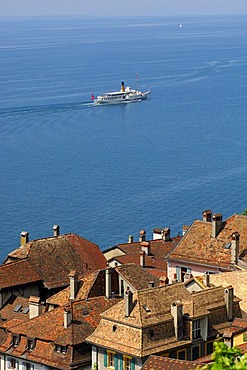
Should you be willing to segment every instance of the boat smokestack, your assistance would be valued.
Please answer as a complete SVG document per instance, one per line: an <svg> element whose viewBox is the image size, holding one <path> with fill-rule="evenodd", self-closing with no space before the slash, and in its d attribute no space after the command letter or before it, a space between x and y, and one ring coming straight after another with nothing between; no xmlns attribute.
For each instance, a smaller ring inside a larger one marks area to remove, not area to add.
<svg viewBox="0 0 247 370"><path fill-rule="evenodd" d="M121 84L121 91L124 92L125 92L125 88L124 83L123 81Z"/></svg>

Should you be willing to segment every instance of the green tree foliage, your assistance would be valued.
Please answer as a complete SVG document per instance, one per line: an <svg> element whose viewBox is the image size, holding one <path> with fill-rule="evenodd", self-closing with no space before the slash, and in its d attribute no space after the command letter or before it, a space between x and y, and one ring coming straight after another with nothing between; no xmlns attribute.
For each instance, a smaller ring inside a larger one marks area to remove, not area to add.
<svg viewBox="0 0 247 370"><path fill-rule="evenodd" d="M225 344L222 342L216 340L214 343L214 351L212 355L212 363L202 368L204 370L246 370L247 368L247 354L242 354L241 350L235 347L230 348Z"/></svg>
<svg viewBox="0 0 247 370"><path fill-rule="evenodd" d="M242 216L243 215L247 216L247 209L246 209L242 212Z"/></svg>

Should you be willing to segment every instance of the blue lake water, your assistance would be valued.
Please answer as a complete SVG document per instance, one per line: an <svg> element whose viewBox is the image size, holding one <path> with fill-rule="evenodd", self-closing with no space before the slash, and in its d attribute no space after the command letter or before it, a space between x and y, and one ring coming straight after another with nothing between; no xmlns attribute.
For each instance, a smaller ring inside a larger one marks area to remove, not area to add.
<svg viewBox="0 0 247 370"><path fill-rule="evenodd" d="M19 246L19 235L22 230L28 231L31 239L51 236L53 224L59 224L63 233L74 232L96 243L103 249L117 243L126 242L131 233L137 241L139 230L144 228L151 239L153 227L170 227L173 236L182 230L182 224L189 224L206 209L222 213L224 218L247 209L247 103L247 17L186 17L110 19L64 18L0 18L0 148L1 161L0 174L0 260L2 261L8 252ZM139 77L138 84L141 89L152 88L151 99L138 103L102 106L95 106L90 102L91 95L119 89L121 81L133 88L137 88L136 73Z"/></svg>

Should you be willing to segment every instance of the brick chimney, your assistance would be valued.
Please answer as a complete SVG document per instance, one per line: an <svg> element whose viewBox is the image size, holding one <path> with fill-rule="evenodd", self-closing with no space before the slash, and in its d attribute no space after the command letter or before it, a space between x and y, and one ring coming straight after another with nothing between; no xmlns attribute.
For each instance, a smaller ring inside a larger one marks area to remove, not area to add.
<svg viewBox="0 0 247 370"><path fill-rule="evenodd" d="M141 243L141 250L145 252L147 254L145 255L150 255L150 242L146 241L145 241Z"/></svg>
<svg viewBox="0 0 247 370"><path fill-rule="evenodd" d="M139 241L140 242L144 242L146 239L146 231L144 230L140 230Z"/></svg>
<svg viewBox="0 0 247 370"><path fill-rule="evenodd" d="M222 215L221 213L217 213L212 216L212 237L215 238L217 237L222 228Z"/></svg>
<svg viewBox="0 0 247 370"><path fill-rule="evenodd" d="M240 236L238 232L234 232L232 233L231 246L231 263L236 265L238 263L239 249L239 242Z"/></svg>
<svg viewBox="0 0 247 370"><path fill-rule="evenodd" d="M202 214L203 221L206 222L211 222L212 220L212 211L210 210L205 210Z"/></svg>
<svg viewBox="0 0 247 370"><path fill-rule="evenodd" d="M133 243L133 236L131 235L129 235L128 239L128 243L131 244Z"/></svg>
<svg viewBox="0 0 247 370"><path fill-rule="evenodd" d="M69 326L70 324L71 326L72 320L72 311L70 307L64 307L64 328L68 328Z"/></svg>
<svg viewBox="0 0 247 370"><path fill-rule="evenodd" d="M170 228L164 228L163 231L163 240L166 242L171 240L170 233Z"/></svg>
<svg viewBox="0 0 247 370"><path fill-rule="evenodd" d="M79 283L78 282L78 275L77 271L71 270L69 274L70 288L70 300L74 300L76 297L78 290Z"/></svg>
<svg viewBox="0 0 247 370"><path fill-rule="evenodd" d="M60 226L58 225L54 225L53 228L53 233L54 237L55 237L59 236L60 232Z"/></svg>
<svg viewBox="0 0 247 370"><path fill-rule="evenodd" d="M30 296L29 301L29 319L31 319L40 315L41 314L41 310L42 306L41 304L40 297L34 296Z"/></svg>
<svg viewBox="0 0 247 370"><path fill-rule="evenodd" d="M25 231L22 231L20 235L20 245L23 246L29 242L29 233Z"/></svg>
<svg viewBox="0 0 247 370"><path fill-rule="evenodd" d="M145 255L146 255L145 251L141 250L143 251L140 251L140 266L145 267Z"/></svg>
<svg viewBox="0 0 247 370"><path fill-rule="evenodd" d="M133 304L133 294L128 287L124 295L124 305L125 317L129 317L133 307L132 308Z"/></svg>
<svg viewBox="0 0 247 370"><path fill-rule="evenodd" d="M110 299L112 295L111 294L111 279L112 269L111 267L107 267L105 270L105 294L107 299Z"/></svg>
<svg viewBox="0 0 247 370"><path fill-rule="evenodd" d="M178 341L179 340L183 337L183 305L181 301L176 301L172 303L171 308L171 315L172 315L174 319L174 323L175 335Z"/></svg>
<svg viewBox="0 0 247 370"><path fill-rule="evenodd" d="M231 321L233 320L233 304L234 294L234 290L232 286L228 286L230 287L225 288L225 300L227 315L228 320Z"/></svg>

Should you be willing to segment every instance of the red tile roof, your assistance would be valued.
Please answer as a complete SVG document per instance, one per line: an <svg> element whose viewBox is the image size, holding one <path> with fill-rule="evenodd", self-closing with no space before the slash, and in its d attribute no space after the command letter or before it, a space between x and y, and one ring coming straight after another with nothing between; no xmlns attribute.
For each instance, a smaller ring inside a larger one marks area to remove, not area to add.
<svg viewBox="0 0 247 370"><path fill-rule="evenodd" d="M54 237L32 241L10 253L4 266L0 266L0 288L1 286L1 277L6 287L11 286L16 282L16 285L33 282L32 281L42 280L49 289L68 285L68 275L71 270L76 270L81 278L82 277L98 269L106 267L106 260L97 245L75 234L67 234ZM20 261L15 263L20 270L19 274L14 271L14 267L12 261ZM4 282L5 275L4 270L8 268L10 271L7 276L7 283ZM18 263L25 264L25 268L19 267ZM21 273L25 270L25 274Z"/></svg>
<svg viewBox="0 0 247 370"><path fill-rule="evenodd" d="M222 223L222 229L216 238L212 238L212 222L210 222L195 220L177 246L170 254L168 258L181 261L185 261L207 265L218 266L225 268L232 268L231 261L231 248L225 248L226 245L231 242L231 237L233 232L238 232L240 235L240 252L247 248L247 217L245 216L235 214Z"/></svg>
<svg viewBox="0 0 247 370"><path fill-rule="evenodd" d="M181 370L198 369L200 366L196 362L180 360L164 357L151 355L145 363L142 368L142 370Z"/></svg>

